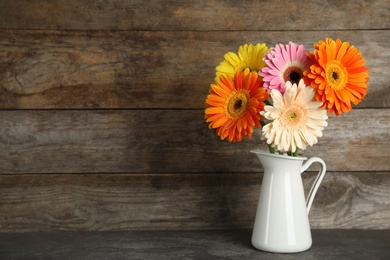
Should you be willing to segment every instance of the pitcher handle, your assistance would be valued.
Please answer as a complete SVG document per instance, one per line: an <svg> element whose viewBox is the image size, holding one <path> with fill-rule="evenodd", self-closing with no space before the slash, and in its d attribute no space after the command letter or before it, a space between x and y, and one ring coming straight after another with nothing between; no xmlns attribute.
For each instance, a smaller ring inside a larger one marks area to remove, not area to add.
<svg viewBox="0 0 390 260"><path fill-rule="evenodd" d="M301 175L312 163L316 162L320 162L321 167L313 184L307 197L306 202L307 214L309 214L311 207L312 204L317 191L325 175L326 171L326 165L324 161L320 158L316 157L313 157L309 159L302 165L301 171Z"/></svg>

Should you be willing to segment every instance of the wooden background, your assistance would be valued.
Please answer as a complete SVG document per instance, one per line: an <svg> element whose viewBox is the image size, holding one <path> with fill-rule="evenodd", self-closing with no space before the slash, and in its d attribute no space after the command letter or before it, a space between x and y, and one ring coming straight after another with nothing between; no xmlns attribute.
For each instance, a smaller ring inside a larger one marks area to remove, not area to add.
<svg viewBox="0 0 390 260"><path fill-rule="evenodd" d="M318 144L304 151L305 157L319 156L327 162L328 172L318 192L310 214L311 228L390 229L390 84L387 77L390 70L390 0L363 1L337 1L330 0L300 1L219 1L213 0L191 1L95 0L12 1L0 0L0 232L70 230L198 229L227 228L252 228L261 182L262 168L255 155L248 153L251 148L267 148L259 141L260 131L256 131L252 141L232 144L219 139L203 120L204 101L214 77L214 70L227 51L236 51L240 44L265 42L270 46L291 41L303 44L312 51L314 42L327 37L340 38L353 44L362 52L370 69L369 91L365 100L350 113L329 119L329 124ZM309 189L317 170L314 166L304 177L305 188Z"/></svg>

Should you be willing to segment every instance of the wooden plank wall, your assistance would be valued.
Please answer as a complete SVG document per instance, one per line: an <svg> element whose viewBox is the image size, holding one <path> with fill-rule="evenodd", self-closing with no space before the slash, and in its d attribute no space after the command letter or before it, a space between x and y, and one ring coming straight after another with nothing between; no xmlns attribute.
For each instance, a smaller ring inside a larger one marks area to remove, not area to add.
<svg viewBox="0 0 390 260"><path fill-rule="evenodd" d="M204 100L214 77L214 69L227 51L236 51L240 44L264 42L270 46L291 41L304 44L311 50L314 42L327 37L340 38L353 44L362 52L370 69L369 91L366 99L350 113L329 119L329 126L317 145L306 150L304 156L319 156L325 160L329 170L314 202L310 216L312 228L390 229L390 113L390 84L387 77L390 70L390 0L306 1L223 1L209 0L191 1L95 0L13 1L0 0L0 232L46 231L53 230L99 230L248 228L252 226L261 185L262 169L260 163L249 150L256 147L267 149L259 140L260 131L256 130L253 140L235 144L220 141L203 120ZM316 172L315 166L303 177L306 189L310 186Z"/></svg>

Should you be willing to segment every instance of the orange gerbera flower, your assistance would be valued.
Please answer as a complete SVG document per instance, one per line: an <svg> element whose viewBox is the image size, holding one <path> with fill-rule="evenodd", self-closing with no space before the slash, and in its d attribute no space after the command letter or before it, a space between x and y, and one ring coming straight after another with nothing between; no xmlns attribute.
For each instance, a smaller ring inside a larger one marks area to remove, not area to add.
<svg viewBox="0 0 390 260"><path fill-rule="evenodd" d="M206 120L209 124L209 128L216 128L216 133L223 140L226 138L231 142L241 141L244 136L251 138L254 127L260 127L259 121L263 119L259 112L265 107L264 100L268 99L268 94L262 86L262 78L258 76L256 71L251 72L247 67L243 72L239 71L235 73L234 78L230 75L222 75L217 82L211 85L205 104L208 106L205 110L205 116Z"/></svg>
<svg viewBox="0 0 390 260"><path fill-rule="evenodd" d="M338 115L349 111L353 108L351 102L357 105L365 96L367 91L368 73L368 67L364 66L365 62L361 53L354 46L350 46L349 42L342 42L339 38L335 41L327 37L326 42L320 41L314 45L314 54L308 53L308 56L312 59L314 63L309 70L304 72L305 85L310 85L316 89L316 99L322 102L322 108L327 108L329 113L334 113Z"/></svg>

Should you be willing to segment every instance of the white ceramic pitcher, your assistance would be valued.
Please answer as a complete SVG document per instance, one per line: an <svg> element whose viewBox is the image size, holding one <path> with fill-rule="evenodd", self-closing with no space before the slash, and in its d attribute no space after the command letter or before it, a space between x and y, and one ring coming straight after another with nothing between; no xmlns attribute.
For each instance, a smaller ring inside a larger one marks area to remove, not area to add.
<svg viewBox="0 0 390 260"><path fill-rule="evenodd" d="M273 154L260 150L252 150L251 152L256 154L260 160L264 168L264 173L252 236L252 243L254 247L260 250L269 252L286 253L300 252L309 249L312 244L312 240L308 215L316 193L326 171L326 165L322 159L315 157L308 159L304 157L294 157L283 155ZM321 168L305 201L305 198L301 175L313 162L320 162Z"/></svg>

